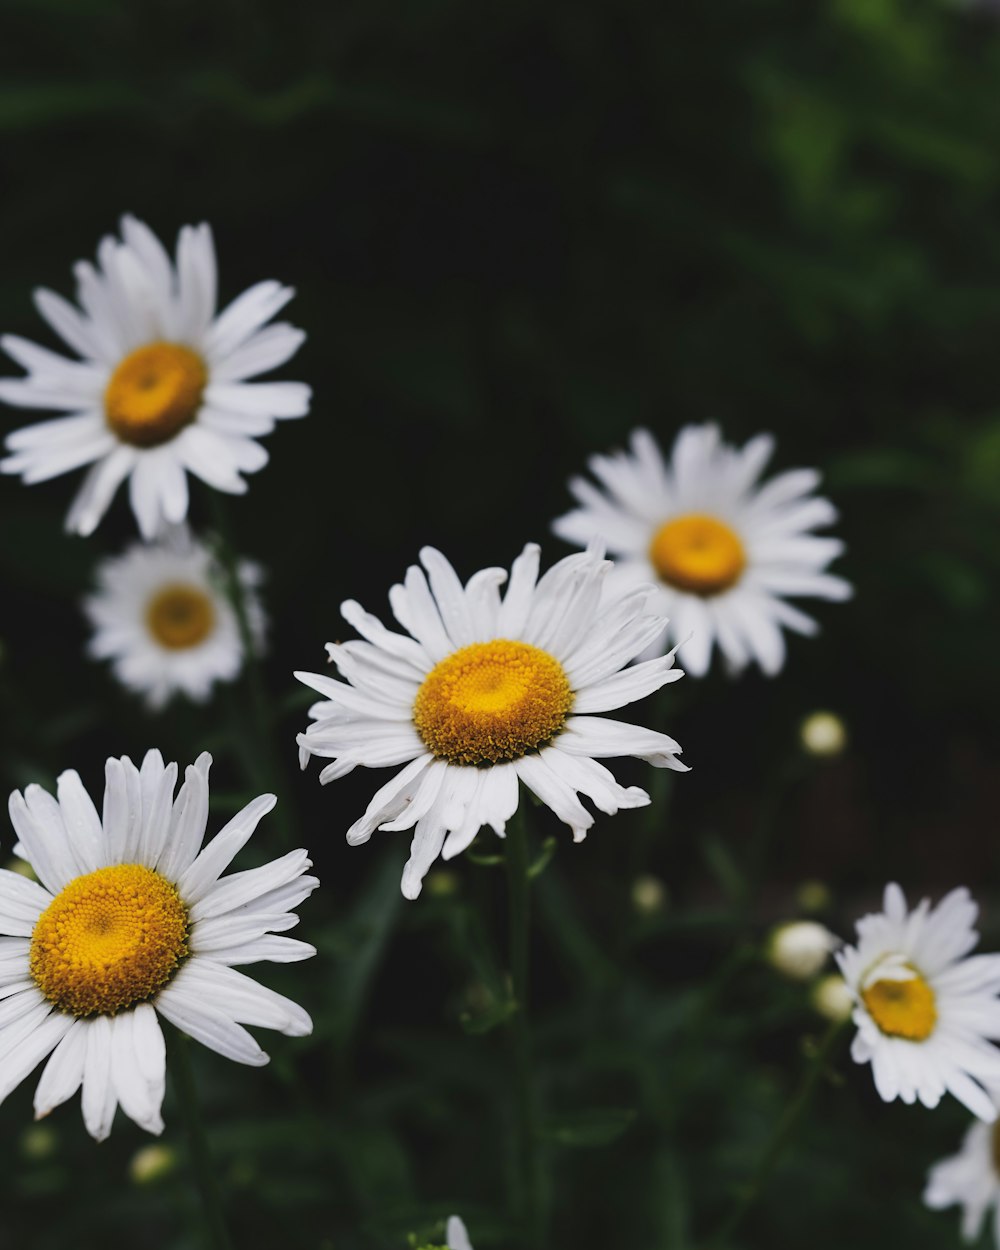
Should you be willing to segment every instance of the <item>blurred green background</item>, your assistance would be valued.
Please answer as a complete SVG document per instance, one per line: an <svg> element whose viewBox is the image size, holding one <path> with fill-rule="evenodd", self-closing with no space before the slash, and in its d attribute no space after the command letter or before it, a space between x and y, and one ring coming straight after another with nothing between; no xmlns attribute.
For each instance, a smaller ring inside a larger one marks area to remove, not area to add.
<svg viewBox="0 0 1000 1250"><path fill-rule="evenodd" d="M854 602L819 606L820 639L793 639L782 676L680 682L657 709L695 771L676 780L671 808L601 820L582 847L539 815L560 846L537 891L535 995L555 1247L701 1248L747 1177L822 1025L805 999L748 953L773 921L798 914L801 882L819 878L830 890L824 920L844 935L893 878L915 895L967 884L983 902L986 940L1000 946L996 853L1000 460L1000 31L986 11L916 0L746 0L738 5L367 3L3 0L0 46L0 328L53 345L29 298L40 283L71 295L70 267L132 210L170 241L183 223L209 219L217 235L223 301L268 276L298 287L288 315L310 338L283 374L314 385L314 411L266 440L273 461L227 511L238 547L267 567L272 644L265 671L284 770L280 804L323 879L298 932L321 948L310 965L264 970L264 980L304 1001L318 1023L311 1040L266 1039L271 1068L248 1072L204 1052L198 1066L238 1247L386 1250L457 1209L479 1250L517 1245L507 1214L509 1083L503 1028L482 1031L501 994L502 874L462 858L413 905L397 896L405 836L382 834L351 850L342 835L382 778L360 772L326 790L296 770L294 739L309 700L290 672L322 667L348 595L385 614L387 590L427 541L444 549L462 574L510 560L533 537L551 560L565 552L547 528L569 505L565 478L644 423L668 446L682 423L715 419L734 442L768 429L778 436L777 468L815 464L839 509ZM82 655L86 634L78 603L96 561L134 536L122 496L91 541L64 537L61 523L76 482L29 487L1 478L0 779L7 790L75 766L96 793L105 756L159 747L182 763L214 750L217 820L261 785L232 731L241 691L153 718ZM732 1247L957 1246L957 1216L926 1213L918 1202L927 1165L957 1148L965 1113L886 1107L843 1053L813 1115ZM93 1146L73 1105L32 1131L29 1080L0 1111L8 1158L0 1179L0 1249L93 1246L184 1250L201 1245L175 1108L164 1141L182 1156L174 1173L140 1187L128 1164L146 1138L121 1116L109 1143ZM845 717L851 748L834 762L808 761L797 748L797 723L817 706ZM631 902L634 879L646 872L666 883L665 907L645 916ZM648 785L647 770L624 764L620 777ZM10 409L5 430L35 419ZM213 514L197 495L196 527Z"/></svg>

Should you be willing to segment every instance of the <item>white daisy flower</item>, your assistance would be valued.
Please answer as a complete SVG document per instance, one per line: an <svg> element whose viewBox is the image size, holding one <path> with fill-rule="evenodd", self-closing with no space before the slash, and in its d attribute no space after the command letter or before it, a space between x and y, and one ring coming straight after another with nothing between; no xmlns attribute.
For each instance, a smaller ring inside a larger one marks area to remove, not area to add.
<svg viewBox="0 0 1000 1250"><path fill-rule="evenodd" d="M82 1113L87 1130L98 1140L108 1137L117 1106L144 1129L159 1134L165 1079L165 1047L158 1014L201 1043L237 1062L259 1067L269 1058L242 1024L271 1028L296 1037L310 1033L312 1021L300 1006L235 970L235 966L261 960L293 962L315 955L314 947L279 934L298 923L293 911L316 887L306 852L300 849L255 869L221 876L276 800L269 794L254 799L205 846L210 755L200 755L174 800L177 766L150 750L138 770L127 757L107 760L102 818L74 770L59 776L57 799L35 784L10 796L10 815L20 841L17 852L30 863L40 882L0 869L0 1096L0 1102L49 1055L34 1096L36 1117L45 1116L82 1087Z"/></svg>
<svg viewBox="0 0 1000 1250"><path fill-rule="evenodd" d="M956 1204L962 1207L961 1230L964 1239L971 1242L978 1239L985 1218L992 1212L993 1245L1000 1248L1000 1121L989 1124L976 1121L967 1130L959 1152L931 1167L923 1197L924 1203L932 1209L940 1210ZM990 1086L994 1100L1000 1096L1000 1087Z"/></svg>
<svg viewBox="0 0 1000 1250"><path fill-rule="evenodd" d="M97 266L81 261L75 267L80 309L48 289L35 291L36 307L49 324L82 359L68 359L12 334L1 338L0 346L28 372L26 377L0 380L0 399L17 406L71 414L26 427L7 436L8 455L0 468L34 484L87 465L91 467L67 517L67 529L86 536L94 531L120 484L129 477L131 504L143 537L153 538L165 522L182 522L188 511L187 471L220 490L237 495L247 489L241 474L257 472L269 457L256 439L271 432L277 419L301 417L309 410L310 388L302 383L247 381L288 361L302 343L305 333L286 323L266 324L292 298L293 290L273 281L256 283L216 316L216 256L208 224L181 228L174 262L148 226L128 215L121 222L122 240L105 236L98 249Z"/></svg>
<svg viewBox="0 0 1000 1250"><path fill-rule="evenodd" d="M447 1250L473 1250L464 1224L460 1217L453 1215L448 1219L446 1228Z"/></svg>
<svg viewBox="0 0 1000 1250"><path fill-rule="evenodd" d="M1000 1080L1000 1051L987 1040L1000 1038L1000 955L967 956L979 940L973 925L979 910L965 888L953 890L933 910L926 899L910 913L900 886L890 883L884 891L884 912L863 917L857 924L858 946L840 949L835 956L855 1003L853 1018L858 1028L851 1054L857 1063L871 1063L876 1088L881 1098L935 1107L947 1090L982 1120L992 1121L998 1112L983 1086Z"/></svg>
<svg viewBox="0 0 1000 1250"><path fill-rule="evenodd" d="M484 824L501 836L518 805L521 781L582 839L595 820L577 796L582 792L605 814L650 803L642 789L620 786L598 758L633 755L657 766L687 771L676 758L680 746L664 734L596 715L638 700L683 675L673 664L673 653L629 668L623 667L663 631L664 619L646 609L653 588L647 586L608 601L603 586L611 566L596 547L561 560L538 581L539 547L529 543L514 564L503 600L498 589L508 578L505 570L490 567L473 575L464 588L449 562L434 548L420 551L425 569L411 565L403 583L389 592L391 610L408 635L391 632L353 600L342 604L342 615L366 640L326 646L344 681L302 671L295 676L325 697L309 710L315 723L297 737L303 769L312 754L333 759L319 774L324 784L358 767L405 766L381 788L346 836L352 845L367 841L375 829L416 829L401 886L406 898L418 896L425 873L440 853L447 860L466 849Z"/></svg>
<svg viewBox="0 0 1000 1250"><path fill-rule="evenodd" d="M419 1250L473 1250L463 1221L456 1214L448 1218L446 1228L446 1246L428 1244L419 1246Z"/></svg>
<svg viewBox="0 0 1000 1250"><path fill-rule="evenodd" d="M762 486L757 481L773 450L774 439L761 434L740 449L722 443L716 425L684 427L677 436L669 466L650 432L638 429L631 436L631 451L592 457L588 464L604 490L582 477L572 479L569 487L581 506L553 522L553 531L565 540L581 546L600 535L616 561L615 580L624 588L652 579L660 589L653 608L670 618L669 638L684 645L684 667L697 677L708 672L713 644L717 643L731 670L738 671L754 660L768 676L778 673L785 661L785 646L781 625L801 634L814 634L817 623L784 597L803 595L843 601L852 594L849 584L823 570L844 549L840 540L811 534L812 529L832 523L838 514L827 500L811 496L820 478L814 469L783 472Z"/></svg>
<svg viewBox="0 0 1000 1250"><path fill-rule="evenodd" d="M221 573L210 550L190 536L186 528L177 528L156 544L135 543L120 555L99 562L96 572L98 591L84 600L84 609L95 631L87 649L94 658L110 660L116 677L124 685L144 696L151 709L161 709L177 691L200 703L208 699L213 682L234 680L241 668L244 650L236 614L221 585ZM257 565L243 561L238 570L252 633L259 647L263 637L264 616L256 590L262 577Z"/></svg>

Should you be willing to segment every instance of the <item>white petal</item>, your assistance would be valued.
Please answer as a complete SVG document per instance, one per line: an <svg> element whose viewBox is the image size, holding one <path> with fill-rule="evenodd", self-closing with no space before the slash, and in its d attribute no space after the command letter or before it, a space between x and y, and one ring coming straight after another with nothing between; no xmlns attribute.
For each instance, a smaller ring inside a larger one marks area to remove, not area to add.
<svg viewBox="0 0 1000 1250"><path fill-rule="evenodd" d="M117 1104L111 1069L112 1062L111 1017L96 1016L85 1022L87 1047L83 1079L82 1109L85 1126L90 1134L98 1141L105 1140L110 1133Z"/></svg>
<svg viewBox="0 0 1000 1250"><path fill-rule="evenodd" d="M265 794L254 799L235 815L201 852L192 864L185 870L177 884L178 891L189 907L198 902L211 888L252 835L260 819L274 808L277 800L275 795Z"/></svg>

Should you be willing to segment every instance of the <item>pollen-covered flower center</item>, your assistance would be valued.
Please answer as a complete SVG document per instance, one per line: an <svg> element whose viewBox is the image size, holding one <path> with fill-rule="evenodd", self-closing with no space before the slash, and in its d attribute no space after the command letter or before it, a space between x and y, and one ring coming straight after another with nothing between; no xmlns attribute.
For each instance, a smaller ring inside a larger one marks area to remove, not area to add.
<svg viewBox="0 0 1000 1250"><path fill-rule="evenodd" d="M563 667L547 652L529 644L510 640L496 640L464 647L436 665L421 685L414 703L413 720L422 740L435 755L456 764L481 765L516 759L544 744L561 730L574 698Z"/></svg>
<svg viewBox="0 0 1000 1250"><path fill-rule="evenodd" d="M193 420L199 408L207 377L206 365L198 354L184 345L167 342L154 342L137 349L124 358L115 369L105 391L104 401L107 424L122 441L139 447L152 447L168 441Z"/></svg>
<svg viewBox="0 0 1000 1250"><path fill-rule="evenodd" d="M159 644L167 649L178 650L193 647L204 641L212 631L215 623L215 608L207 592L196 585L177 583L163 586L146 605L146 620L150 633Z"/></svg>
<svg viewBox="0 0 1000 1250"><path fill-rule="evenodd" d="M899 1037L912 1041L925 1041L933 1031L937 1020L935 992L918 973L905 980L879 979L862 991L861 996L870 1015L881 1031L888 1036Z"/></svg>
<svg viewBox="0 0 1000 1250"><path fill-rule="evenodd" d="M738 581L746 565L745 551L739 536L726 524L710 515L693 513L674 518L656 530L649 549L650 560L663 581L679 589L703 596L718 594L728 589Z"/></svg>
<svg viewBox="0 0 1000 1250"><path fill-rule="evenodd" d="M188 915L176 888L157 872L136 863L106 867L72 880L55 898L39 918L32 934L29 960L31 976L45 997L62 1011L80 1017L102 1014L113 1015L149 998L168 981L187 953Z"/></svg>

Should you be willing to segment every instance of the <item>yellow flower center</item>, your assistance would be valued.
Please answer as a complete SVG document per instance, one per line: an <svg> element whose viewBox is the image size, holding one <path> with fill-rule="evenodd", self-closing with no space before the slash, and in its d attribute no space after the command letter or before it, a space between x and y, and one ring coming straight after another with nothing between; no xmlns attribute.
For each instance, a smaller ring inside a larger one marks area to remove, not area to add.
<svg viewBox="0 0 1000 1250"><path fill-rule="evenodd" d="M59 1009L75 1016L112 1015L149 998L168 981L187 952L188 917L186 909L174 885L154 871L137 863L106 867L72 880L57 896L37 920L30 943L30 974L45 997Z"/></svg>
<svg viewBox="0 0 1000 1250"><path fill-rule="evenodd" d="M163 586L147 604L146 619L150 632L159 644L167 649L178 650L196 646L210 634L215 622L215 610L212 600L204 590L194 585L177 583Z"/></svg>
<svg viewBox="0 0 1000 1250"><path fill-rule="evenodd" d="M200 356L184 345L166 342L155 342L134 350L118 364L106 388L104 400L107 423L121 441L140 447L156 446L169 440L195 418L207 379L207 370Z"/></svg>
<svg viewBox="0 0 1000 1250"><path fill-rule="evenodd" d="M456 764L483 765L518 758L549 741L562 727L574 699L563 667L548 653L525 642L500 640L466 646L438 663L422 683L414 702L413 721L424 743L437 756Z"/></svg>
<svg viewBox="0 0 1000 1250"><path fill-rule="evenodd" d="M745 550L739 537L729 526L710 515L694 513L674 518L662 525L653 536L649 551L650 559L661 579L674 587L702 596L710 596L727 590L738 581L746 565Z"/></svg>
<svg viewBox="0 0 1000 1250"><path fill-rule="evenodd" d="M870 1015L882 1032L888 1036L901 1037L911 1041L925 1041L933 1032L937 1019L935 993L921 975L917 974L906 980L879 979L862 992L861 996Z"/></svg>

